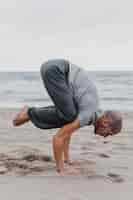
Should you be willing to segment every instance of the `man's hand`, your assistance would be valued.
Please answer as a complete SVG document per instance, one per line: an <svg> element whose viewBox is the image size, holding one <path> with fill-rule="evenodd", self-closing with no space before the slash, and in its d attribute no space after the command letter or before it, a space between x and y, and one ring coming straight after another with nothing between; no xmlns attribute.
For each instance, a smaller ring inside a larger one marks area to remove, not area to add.
<svg viewBox="0 0 133 200"><path fill-rule="evenodd" d="M63 126L53 138L53 147L54 155L56 162L57 171L60 172L65 172L66 170L64 168L63 154L65 141L69 138L71 137L71 136L74 132L76 130L79 128L80 128L80 123L78 118L74 120L74 121ZM69 171L73 172L71 170L67 170L67 172Z"/></svg>
<svg viewBox="0 0 133 200"><path fill-rule="evenodd" d="M71 168L73 167L69 168L71 167L63 169L60 173L62 175L68 175L75 174L76 175L80 173L80 170L76 168Z"/></svg>

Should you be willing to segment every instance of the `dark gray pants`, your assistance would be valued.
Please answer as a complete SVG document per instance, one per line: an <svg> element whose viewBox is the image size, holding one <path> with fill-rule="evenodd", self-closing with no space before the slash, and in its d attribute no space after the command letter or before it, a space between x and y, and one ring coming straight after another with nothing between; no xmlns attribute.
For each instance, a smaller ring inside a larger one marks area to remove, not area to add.
<svg viewBox="0 0 133 200"><path fill-rule="evenodd" d="M41 76L45 87L47 91L54 103L54 106L48 106L39 108L35 107L33 107L29 108L28 113L30 119L36 127L43 129L59 128L63 126L65 124L72 122L77 116L78 112L78 108L74 100L71 89L70 89L68 80L69 68L69 63L68 61L59 59L60 60L48 60L50 61L44 63L41 67Z"/></svg>

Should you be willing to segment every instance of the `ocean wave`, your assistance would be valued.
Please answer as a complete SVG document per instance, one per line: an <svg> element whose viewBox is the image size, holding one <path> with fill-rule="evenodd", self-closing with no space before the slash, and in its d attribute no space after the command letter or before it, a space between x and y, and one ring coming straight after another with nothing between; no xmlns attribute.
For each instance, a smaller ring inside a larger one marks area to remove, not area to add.
<svg viewBox="0 0 133 200"><path fill-rule="evenodd" d="M0 88L1 106L3 103L8 105L10 101L11 101L10 105L14 105L25 104L25 102L29 104L40 104L44 105L50 102L52 102L51 101L48 94L43 85L39 72L1 72L0 75ZM95 82L98 89L98 92L100 96L101 104L106 108L117 108L121 109L125 108L133 111L133 72L90 72L90 75Z"/></svg>
<svg viewBox="0 0 133 200"><path fill-rule="evenodd" d="M104 101L132 101L133 103L133 98L123 97L102 97L104 98L100 98Z"/></svg>

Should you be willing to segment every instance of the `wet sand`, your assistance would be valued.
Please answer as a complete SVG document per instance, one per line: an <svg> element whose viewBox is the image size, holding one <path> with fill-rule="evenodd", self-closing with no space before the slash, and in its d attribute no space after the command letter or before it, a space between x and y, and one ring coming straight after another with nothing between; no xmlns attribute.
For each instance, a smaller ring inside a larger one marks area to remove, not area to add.
<svg viewBox="0 0 133 200"><path fill-rule="evenodd" d="M118 135L113 137L109 137L105 139L93 134L93 127L83 127L74 133L71 145L71 158L80 160L80 164L75 166L80 168L81 173L77 176L72 175L66 176L61 176L55 172L55 164L52 152L52 137L59 129L43 130L38 129L31 124L33 123L28 123L18 128L13 128L11 121L12 118L17 111L17 109L2 108L0 114L0 189L0 196L4 199L29 199L64 199L76 200L81 199L85 200L91 197L94 199L99 199L99 193L101 197L111 199L115 197L114 192L117 192L119 199L132 199L133 192L131 187L133 183L133 134L132 136L133 125L132 121L133 113L122 113L124 118L123 131Z"/></svg>

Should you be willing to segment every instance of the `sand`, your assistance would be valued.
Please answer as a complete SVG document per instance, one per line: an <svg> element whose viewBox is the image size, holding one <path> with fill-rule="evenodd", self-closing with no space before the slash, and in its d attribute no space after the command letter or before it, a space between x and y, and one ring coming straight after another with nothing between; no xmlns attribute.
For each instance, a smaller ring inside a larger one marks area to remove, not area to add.
<svg viewBox="0 0 133 200"><path fill-rule="evenodd" d="M52 137L59 129L42 130L38 129L31 124L33 123L28 123L18 128L13 128L11 120L18 109L1 108L0 117L0 196L2 200L11 199L32 199L43 200L47 199L80 200L80 199L87 200L91 198L96 199L133 199L133 193L132 189L133 179L133 139L132 135L133 125L132 121L133 113L122 113L124 119L123 130L119 135L111 137L105 139L99 136L95 136L93 133L93 127L84 127L75 132L72 139L71 148L71 158L80 160L80 164L75 166L79 168L81 172L79 175L60 176L55 169L55 163L53 158L52 145Z"/></svg>

